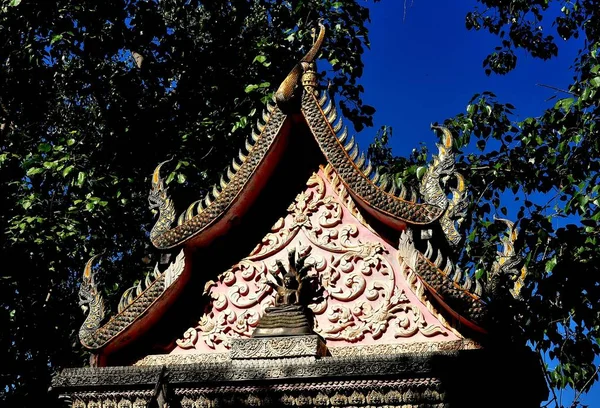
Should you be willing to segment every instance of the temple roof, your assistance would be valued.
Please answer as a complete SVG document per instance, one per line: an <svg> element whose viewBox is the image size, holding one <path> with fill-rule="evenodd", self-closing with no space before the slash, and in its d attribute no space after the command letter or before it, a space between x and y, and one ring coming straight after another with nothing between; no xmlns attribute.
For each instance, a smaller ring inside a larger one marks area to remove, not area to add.
<svg viewBox="0 0 600 408"><path fill-rule="evenodd" d="M443 140L438 146L439 152L422 178L419 191L409 191L405 186L378 172L360 151L353 137L349 138L341 116L325 91L320 94L314 62L322 44L325 31L323 27L310 51L292 70L275 93L274 104L268 105L254 131L218 183L212 187L207 195L192 203L178 216L160 173L163 162L154 170L149 198L152 208L158 209L159 217L150 235L151 242L160 250L174 249L180 252L176 260L163 272L156 270L141 284L124 293L116 315L104 323L104 304L92 275L92 260L86 265L81 294L82 302L91 310L80 332L80 339L85 348L107 355L129 344L160 319L179 294L189 278L191 268L188 253L197 248L208 248L218 239L224 237L249 210L273 177L293 138L301 137L317 146L325 162L321 164L335 173L337 181L347 193L348 200L373 221L366 222L371 229L377 223L398 232L400 240L396 247L402 268L420 296L429 299L461 327L479 333L486 333L488 302L497 282L491 279L485 284L462 272L453 264L453 253L459 246L462 238L458 231L467 206L467 190L463 177L455 171L452 134L442 127ZM493 266L491 276L510 276L515 283L510 291L517 297L526 270L518 267L520 259L515 253L512 244L516 238L516 230L508 223L510 234L504 242L504 251Z"/></svg>

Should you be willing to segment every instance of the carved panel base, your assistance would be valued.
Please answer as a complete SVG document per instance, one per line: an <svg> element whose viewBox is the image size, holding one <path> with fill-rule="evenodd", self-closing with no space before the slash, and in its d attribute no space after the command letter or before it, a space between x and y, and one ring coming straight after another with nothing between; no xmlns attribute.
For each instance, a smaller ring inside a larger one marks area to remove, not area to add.
<svg viewBox="0 0 600 408"><path fill-rule="evenodd" d="M306 335L302 336L272 337L250 338L243 338L233 339L231 353L230 355L231 359L268 359L283 358L306 357L321 357L326 355L327 349L323 340L318 335Z"/></svg>

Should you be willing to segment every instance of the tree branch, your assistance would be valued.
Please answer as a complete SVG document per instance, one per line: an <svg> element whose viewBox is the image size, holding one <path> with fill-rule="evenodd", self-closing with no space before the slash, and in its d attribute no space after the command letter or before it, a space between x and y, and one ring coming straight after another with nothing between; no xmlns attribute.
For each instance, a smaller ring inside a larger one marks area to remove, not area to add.
<svg viewBox="0 0 600 408"><path fill-rule="evenodd" d="M579 97L579 95L570 91L559 88L549 85L543 84L539 84L539 83L535 85L537 86L544 87L550 89L560 92L569 94L575 96Z"/></svg>
<svg viewBox="0 0 600 408"><path fill-rule="evenodd" d="M571 408L576 408L583 392L591 382L594 378L600 369L600 365L598 365L595 371L586 382L582 388L578 391L571 405Z"/></svg>

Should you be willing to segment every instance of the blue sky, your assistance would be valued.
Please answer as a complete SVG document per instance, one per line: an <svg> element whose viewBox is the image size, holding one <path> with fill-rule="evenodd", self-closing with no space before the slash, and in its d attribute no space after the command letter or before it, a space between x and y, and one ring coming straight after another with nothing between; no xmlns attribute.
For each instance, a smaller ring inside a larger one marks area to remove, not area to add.
<svg viewBox="0 0 600 408"><path fill-rule="evenodd" d="M429 129L429 123L443 120L464 111L472 94L486 90L492 90L501 101L514 103L520 118L539 114L544 107L553 105L555 100L544 102L557 92L535 85L539 83L566 88L572 77L569 68L576 56L578 43L560 43L559 57L546 62L533 58L519 51L517 69L505 76L486 76L482 67L482 61L500 42L498 38L483 32L466 31L464 20L465 14L472 9L475 2L471 0L452 2L425 0L415 0L413 6L408 8L406 18L403 22L403 0L377 2L371 9L370 39L372 44L371 50L366 52L363 82L366 89L364 101L376 107L375 129L384 124L393 125L395 138L394 142L395 154L406 154L421 141L432 141L432 134ZM374 133L372 129L361 133L361 140L365 148Z"/></svg>
<svg viewBox="0 0 600 408"><path fill-rule="evenodd" d="M547 100L553 96L561 98L566 96L535 84L544 84L566 89L573 78L570 68L576 56L580 43L559 41L559 56L549 61L540 61L519 51L517 68L506 76L486 76L482 67L482 61L500 42L498 38L483 32L466 31L464 17L477 3L473 0L450 1L407 0L409 6L404 20L404 0L386 0L372 6L370 30L371 50L367 50L364 57L365 67L362 83L365 87L364 102L377 108L373 127L362 131L357 138L363 149L367 148L377 129L383 125L391 125L394 131L391 143L395 154L405 156L421 142L426 142L431 152L436 150L433 144L438 140L429 129L430 123L440 122L464 111L472 95L486 90L493 91L501 102L509 102L516 106L516 120L541 114L543 109L554 104L557 99ZM591 392L582 398L581 403L596 406L600 401L600 385L595 385ZM573 391L565 390L562 397L563 404L569 404L573 397ZM553 30L548 21L545 30Z"/></svg>

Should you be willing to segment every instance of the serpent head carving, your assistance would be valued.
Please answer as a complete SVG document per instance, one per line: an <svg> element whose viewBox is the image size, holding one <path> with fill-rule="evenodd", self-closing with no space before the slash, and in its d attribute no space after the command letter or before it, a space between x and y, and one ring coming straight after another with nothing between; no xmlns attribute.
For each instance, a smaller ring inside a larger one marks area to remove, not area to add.
<svg viewBox="0 0 600 408"><path fill-rule="evenodd" d="M170 160L168 160L159 164L154 171L152 177L152 186L148 195L149 208L154 212L158 211L159 217L150 234L150 238L152 239L157 236L168 230L174 221L176 215L174 205L167 193L167 189L164 185L164 181L160 174L161 167Z"/></svg>
<svg viewBox="0 0 600 408"><path fill-rule="evenodd" d="M518 230L515 228L514 223L508 220L494 217L495 220L506 224L508 235L502 240L503 248L502 252L498 252L498 257L492 267L487 286L487 291L491 297L503 295L500 292L507 289L514 298L520 298L520 292L527 274L527 269L523 264L524 258L515 252L514 244L518 237Z"/></svg>
<svg viewBox="0 0 600 408"><path fill-rule="evenodd" d="M443 139L441 144L437 144L439 152L437 156L434 155L432 163L428 168L421 182L420 191L426 203L446 209L439 221L442 229L449 243L455 246L459 244L462 238L458 229L465 217L468 204L466 185L463 176L459 173L455 171L455 156L452 149L453 143L453 138L451 132L445 127L431 126L433 128L441 130L443 134ZM448 199L446 192L446 187L452 178L456 179L456 187L448 187L452 194L452 198Z"/></svg>
<svg viewBox="0 0 600 408"><path fill-rule="evenodd" d="M87 316L79 332L80 339L83 341L91 335L100 325L105 316L105 311L104 302L95 282L94 274L92 269L94 262L98 255L89 259L84 269L83 276L79 292L79 304L83 311Z"/></svg>

